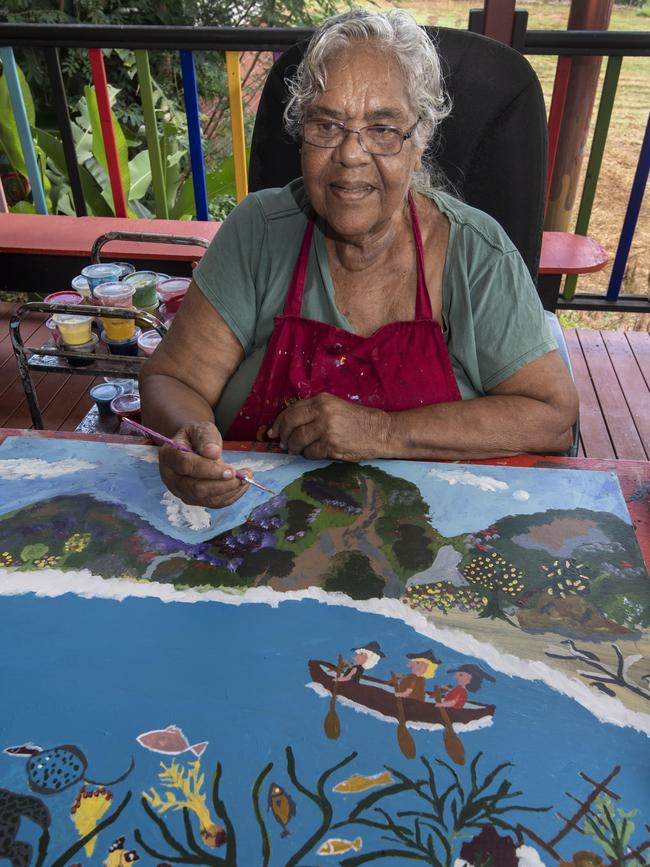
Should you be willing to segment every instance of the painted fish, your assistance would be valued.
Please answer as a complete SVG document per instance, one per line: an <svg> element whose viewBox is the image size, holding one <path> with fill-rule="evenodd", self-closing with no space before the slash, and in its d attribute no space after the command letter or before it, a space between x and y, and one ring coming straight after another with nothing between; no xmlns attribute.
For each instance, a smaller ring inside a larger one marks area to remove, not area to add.
<svg viewBox="0 0 650 867"><path fill-rule="evenodd" d="M30 789L39 794L48 795L62 791L79 782L84 781L93 785L106 786L120 782L134 769L134 763L132 758L129 769L113 781L101 782L89 779L86 775L88 763L84 754L77 746L66 744L43 749L31 743L18 746L5 748L4 752L15 757L28 757L26 768Z"/></svg>
<svg viewBox="0 0 650 867"><path fill-rule="evenodd" d="M268 802L268 806L277 822L282 826L283 830L281 837L285 837L289 835L287 828L288 823L296 815L296 806L294 801L281 787L272 782L269 789Z"/></svg>
<svg viewBox="0 0 650 867"><path fill-rule="evenodd" d="M134 850L125 850L125 837L121 836L110 846L107 858L103 863L104 867L127 867L130 864L140 859L138 855Z"/></svg>
<svg viewBox="0 0 650 867"><path fill-rule="evenodd" d="M317 854L322 856L331 855L341 855L353 850L358 852L362 847L362 840L359 836L354 841L332 838L323 843L318 850Z"/></svg>
<svg viewBox="0 0 650 867"><path fill-rule="evenodd" d="M174 725L161 730L154 730L140 734L137 738L138 744L151 751L168 755L179 755L190 751L198 758L202 755L209 742L203 742L191 745L181 729Z"/></svg>
<svg viewBox="0 0 650 867"><path fill-rule="evenodd" d="M26 757L36 755L43 752L43 748L32 743L29 742L19 746L8 747L3 750L4 753L16 757Z"/></svg>
<svg viewBox="0 0 650 867"><path fill-rule="evenodd" d="M371 776L364 776L356 773L332 787L334 792L345 794L358 793L363 792L381 786L387 785L396 782L389 771L387 771Z"/></svg>

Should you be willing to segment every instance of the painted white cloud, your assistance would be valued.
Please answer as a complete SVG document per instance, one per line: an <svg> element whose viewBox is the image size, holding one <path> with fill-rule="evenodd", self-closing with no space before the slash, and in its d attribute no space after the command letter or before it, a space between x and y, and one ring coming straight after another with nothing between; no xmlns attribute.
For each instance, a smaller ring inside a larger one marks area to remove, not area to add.
<svg viewBox="0 0 650 867"><path fill-rule="evenodd" d="M506 491L510 488L507 483L489 476L482 476L463 469L447 470L431 469L428 473L429 476L434 477L446 482L451 485L463 485L476 487L485 492L501 492Z"/></svg>
<svg viewBox="0 0 650 867"><path fill-rule="evenodd" d="M0 478L8 480L17 479L25 479L54 478L79 472L79 471L96 469L98 465L87 461L76 459L69 459L53 462L40 459L9 459L0 461Z"/></svg>
<svg viewBox="0 0 650 867"><path fill-rule="evenodd" d="M188 529L197 531L208 529L211 524L211 516L209 511L203 507L187 505L169 491L165 491L161 501L166 510L167 518L170 524L180 529Z"/></svg>
<svg viewBox="0 0 650 867"><path fill-rule="evenodd" d="M512 495L514 499L522 502L526 501L530 499L530 493L522 489L514 491Z"/></svg>
<svg viewBox="0 0 650 867"><path fill-rule="evenodd" d="M243 457L237 460L232 460L229 455L226 459L228 464L237 470L247 468L255 472L261 472L273 470L277 467L277 464L268 460L262 459L254 459Z"/></svg>

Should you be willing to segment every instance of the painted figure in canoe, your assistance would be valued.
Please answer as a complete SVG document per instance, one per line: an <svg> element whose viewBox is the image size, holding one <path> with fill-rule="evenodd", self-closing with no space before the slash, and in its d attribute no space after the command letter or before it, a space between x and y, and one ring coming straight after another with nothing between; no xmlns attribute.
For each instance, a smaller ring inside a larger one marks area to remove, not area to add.
<svg viewBox="0 0 650 867"><path fill-rule="evenodd" d="M426 680L434 676L441 662L435 655L432 650L428 649L420 653L410 653L406 655L409 660L408 666L412 673L408 675L398 675L398 688L395 693L396 697L403 698L408 698L419 701L426 701Z"/></svg>
<svg viewBox="0 0 650 867"><path fill-rule="evenodd" d="M337 666L333 663L325 660L309 659L308 664L311 683L309 685L318 692L320 687L339 699L345 699L348 706L356 706L361 711L366 712L371 711L384 718L397 719L398 714L395 690L390 681L363 674L358 681L351 679L343 681L337 677ZM407 724L417 724L421 727L442 725L442 713L446 712L452 723L462 725L493 717L495 706L468 700L463 707L453 707L445 708L438 706L437 701L442 700L442 695L439 700L429 691L425 691L422 699L415 698L412 694L402 700ZM439 664L418 653L416 659L426 658L431 664L430 668L432 677ZM401 677L402 684L408 675ZM423 675L415 675L424 679Z"/></svg>
<svg viewBox="0 0 650 867"><path fill-rule="evenodd" d="M455 687L442 687L443 701L437 702L437 706L448 708L463 708L468 701L468 692L478 692L484 679L495 684L496 678L482 669L476 664L468 663L456 669L449 670L448 674L453 674L457 684Z"/></svg>
<svg viewBox="0 0 650 867"><path fill-rule="evenodd" d="M380 660L386 657L377 641L371 641L360 647L352 648L354 655L352 663L346 661L344 664L345 667L342 673L336 677L338 682L350 682L359 683L365 672L375 667Z"/></svg>

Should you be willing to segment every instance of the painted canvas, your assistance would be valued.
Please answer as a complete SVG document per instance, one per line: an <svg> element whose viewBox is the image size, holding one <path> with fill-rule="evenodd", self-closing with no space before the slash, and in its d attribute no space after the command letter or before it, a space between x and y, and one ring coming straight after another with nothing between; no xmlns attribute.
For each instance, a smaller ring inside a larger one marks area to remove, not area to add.
<svg viewBox="0 0 650 867"><path fill-rule="evenodd" d="M155 447L15 437L0 447L0 865L50 867L196 864L260 867L423 863L439 867L645 866L650 860L650 583L617 480L611 473L387 461L350 464L305 461L288 455L228 453L231 464L249 467L274 494L252 489L230 509L215 511L185 506L159 480Z"/></svg>

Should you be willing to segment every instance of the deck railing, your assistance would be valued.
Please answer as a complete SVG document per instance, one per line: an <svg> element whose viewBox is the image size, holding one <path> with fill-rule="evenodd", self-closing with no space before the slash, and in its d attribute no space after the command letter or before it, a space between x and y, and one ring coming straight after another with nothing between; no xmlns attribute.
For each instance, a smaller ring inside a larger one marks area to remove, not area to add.
<svg viewBox="0 0 650 867"><path fill-rule="evenodd" d="M207 193L194 60L194 51L224 51L226 58L237 200L246 195L246 164L239 52L280 52L311 35L311 29L134 26L1 23L0 28L0 54L19 131L36 211L47 214L47 206L13 54L17 48L41 48L45 53L75 209L78 217L87 213L59 59L59 48L79 48L88 50L98 105L107 164L116 217L128 214L112 122L102 48L132 49L135 53L152 175L156 217L167 217L158 131L153 105L148 50L179 50L188 130L189 149L197 219L209 220ZM573 56L589 55L609 58L590 150L589 164L576 226L577 233L586 235L618 83L618 75L623 57L650 57L650 32L578 31L519 31L517 48L526 54L557 56L568 61ZM606 297L581 294L570 281L558 306L566 307L650 311L650 300L637 296L620 296L620 288L650 168L650 114L630 190L629 201L619 238ZM562 74L561 59L549 117L551 122L549 155L552 169L557 131L566 93L560 85L569 78Z"/></svg>

